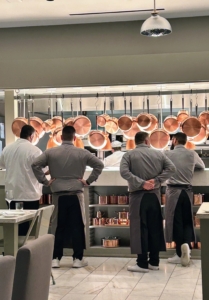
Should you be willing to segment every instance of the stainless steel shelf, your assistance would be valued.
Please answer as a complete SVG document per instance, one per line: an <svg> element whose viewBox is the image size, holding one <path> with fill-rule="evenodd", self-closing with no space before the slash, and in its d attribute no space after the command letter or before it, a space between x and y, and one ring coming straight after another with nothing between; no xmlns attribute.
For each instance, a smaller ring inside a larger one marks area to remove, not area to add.
<svg viewBox="0 0 209 300"><path fill-rule="evenodd" d="M121 225L117 226L113 226L109 225L111 226L98 225L96 226L92 225L88 227L91 228L113 228L117 229L120 228L118 229L125 228L130 228L130 226L125 226Z"/></svg>

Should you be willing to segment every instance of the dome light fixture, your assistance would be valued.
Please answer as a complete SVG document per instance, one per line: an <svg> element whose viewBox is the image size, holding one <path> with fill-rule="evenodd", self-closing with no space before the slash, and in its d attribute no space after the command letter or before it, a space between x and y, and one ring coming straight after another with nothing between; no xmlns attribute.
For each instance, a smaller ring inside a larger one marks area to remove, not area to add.
<svg viewBox="0 0 209 300"><path fill-rule="evenodd" d="M160 16L159 15L156 9L156 1L154 0L154 9L152 13L151 12L151 17L144 21L141 28L141 34L145 36L152 37L158 37L170 34L172 31L171 25L170 24L167 19L164 18Z"/></svg>

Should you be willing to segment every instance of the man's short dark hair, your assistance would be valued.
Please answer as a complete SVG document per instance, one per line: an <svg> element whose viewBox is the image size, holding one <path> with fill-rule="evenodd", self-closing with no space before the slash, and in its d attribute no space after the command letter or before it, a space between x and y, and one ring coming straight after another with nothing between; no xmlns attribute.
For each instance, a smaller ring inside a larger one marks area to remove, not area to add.
<svg viewBox="0 0 209 300"><path fill-rule="evenodd" d="M33 127L30 125L24 125L21 130L20 134L20 138L24 139L28 139L35 131L34 127Z"/></svg>
<svg viewBox="0 0 209 300"><path fill-rule="evenodd" d="M145 142L145 139L150 135L146 132L138 132L137 134L136 132L135 139L135 144L137 145Z"/></svg>
<svg viewBox="0 0 209 300"><path fill-rule="evenodd" d="M76 132L74 127L72 126L64 126L62 132L62 139L66 141L73 141L73 140L75 136L75 132Z"/></svg>
<svg viewBox="0 0 209 300"><path fill-rule="evenodd" d="M174 139L175 137L178 142L178 144L185 145L187 141L187 135L186 134L182 132L179 132L173 135L173 137Z"/></svg>

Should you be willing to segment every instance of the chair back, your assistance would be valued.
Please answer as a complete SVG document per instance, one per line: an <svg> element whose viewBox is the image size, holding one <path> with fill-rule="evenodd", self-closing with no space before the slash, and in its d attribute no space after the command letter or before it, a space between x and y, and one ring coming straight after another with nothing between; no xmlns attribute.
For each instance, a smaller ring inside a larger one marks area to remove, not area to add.
<svg viewBox="0 0 209 300"><path fill-rule="evenodd" d="M12 294L12 300L46 300L48 299L50 280L51 268L51 264L53 252L54 242L54 235L49 234L41 236L37 239L26 244L18 250L16 261L16 265L14 278L14 282Z"/></svg>
<svg viewBox="0 0 209 300"><path fill-rule="evenodd" d="M48 234L50 222L51 217L54 209L54 205L50 205L39 209L39 214L37 223L36 232L35 238L37 238L43 235Z"/></svg>
<svg viewBox="0 0 209 300"><path fill-rule="evenodd" d="M0 258L0 299L9 300L11 300L12 294L13 283L14 279L15 267L15 258L12 256L4 256Z"/></svg>

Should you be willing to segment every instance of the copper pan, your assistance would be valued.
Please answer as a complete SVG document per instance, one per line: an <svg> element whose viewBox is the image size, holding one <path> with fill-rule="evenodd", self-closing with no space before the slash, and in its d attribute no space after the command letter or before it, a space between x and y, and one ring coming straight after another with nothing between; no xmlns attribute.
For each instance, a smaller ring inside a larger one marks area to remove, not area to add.
<svg viewBox="0 0 209 300"><path fill-rule="evenodd" d="M74 140L74 145L75 147L84 149L84 145L82 140L76 137L75 142Z"/></svg>
<svg viewBox="0 0 209 300"><path fill-rule="evenodd" d="M149 98L147 98L147 112L149 115L151 119L151 124L148 128L147 127L145 131L149 133L150 133L154 130L158 128L158 120L156 116L152 114L149 113Z"/></svg>
<svg viewBox="0 0 209 300"><path fill-rule="evenodd" d="M23 126L28 124L28 120L26 118L22 117L17 117L19 118L15 118L12 123L12 131L13 133L16 137L20 137L20 133Z"/></svg>
<svg viewBox="0 0 209 300"><path fill-rule="evenodd" d="M67 118L64 123L65 126L73 126L74 122L74 118L70 117L71 118Z"/></svg>
<svg viewBox="0 0 209 300"><path fill-rule="evenodd" d="M190 141L196 145L199 145L205 143L205 140L206 142L208 135L207 137L206 131L206 127L203 125L202 124L200 132L196 137L191 140Z"/></svg>
<svg viewBox="0 0 209 300"><path fill-rule="evenodd" d="M206 127L207 131L208 130L209 120L209 111L207 109L207 95L205 98L205 111L201 112L198 118L198 119L201 123L202 124Z"/></svg>
<svg viewBox="0 0 209 300"><path fill-rule="evenodd" d="M182 122L182 130L188 137L192 137L193 138L197 136L200 132L201 128L201 124L197 117L192 117L190 116ZM190 100L190 112L192 112L192 100ZM196 104L196 114L197 116L197 111L198 107Z"/></svg>
<svg viewBox="0 0 209 300"><path fill-rule="evenodd" d="M82 103L80 98L80 109L81 115L78 116L74 119L73 126L75 129L77 138L78 137L83 136L88 135L91 129L91 122L89 118L83 115L82 114Z"/></svg>
<svg viewBox="0 0 209 300"><path fill-rule="evenodd" d="M189 117L188 110L187 112L184 108L184 98L182 95L182 110L179 111L177 115L177 119L179 123L180 121L180 123L184 121L185 119Z"/></svg>
<svg viewBox="0 0 209 300"><path fill-rule="evenodd" d="M131 129L132 125L132 120L131 116L127 115L126 112L126 99L124 96L124 106L125 114L118 119L118 125L119 129L123 130L121 131L126 131Z"/></svg>
<svg viewBox="0 0 209 300"><path fill-rule="evenodd" d="M55 143L52 135L50 135L49 137L49 141L48 139L46 150L47 149L53 148L58 146L59 145Z"/></svg>
<svg viewBox="0 0 209 300"><path fill-rule="evenodd" d="M57 115L58 113L58 104L56 99L56 105L55 103L56 107L56 116L55 115L52 119L52 124L51 129L53 130L59 127L63 126L63 125L65 121L63 117L63 113L63 111L61 116L59 116Z"/></svg>
<svg viewBox="0 0 209 300"><path fill-rule="evenodd" d="M137 117L137 119L138 125L141 130L145 130L150 127L151 123L151 118L149 114L144 112L145 101L143 99L143 113L139 114Z"/></svg>
<svg viewBox="0 0 209 300"><path fill-rule="evenodd" d="M172 97L170 100L170 115L167 117L165 119L163 123L163 127L165 131L166 130L169 134L173 134L177 132L179 129L179 123L177 117L172 115Z"/></svg>
<svg viewBox="0 0 209 300"><path fill-rule="evenodd" d="M133 140L127 140L126 145L126 150L130 150L135 149L136 145L135 146L135 141Z"/></svg>
<svg viewBox="0 0 209 300"><path fill-rule="evenodd" d="M195 148L195 144L193 142L189 141L187 141L185 145L185 148L189 150L194 150Z"/></svg>
<svg viewBox="0 0 209 300"><path fill-rule="evenodd" d="M166 148L167 147L170 140L170 135L163 129L157 129L153 131L152 132L150 135L150 143L151 147L158 150L162 150Z"/></svg>
<svg viewBox="0 0 209 300"><path fill-rule="evenodd" d="M32 142L33 145L37 145L37 144L39 141L39 135L37 131L35 130L33 137Z"/></svg>
<svg viewBox="0 0 209 300"><path fill-rule="evenodd" d="M132 126L130 130L123 132L124 137L129 140L134 140L135 138L135 136L137 132L140 132L140 130L138 126L137 119L136 117L132 117Z"/></svg>
<svg viewBox="0 0 209 300"><path fill-rule="evenodd" d="M46 119L48 120L43 121L42 126L43 130L47 133L49 133L51 131L51 127L53 123L54 122L50 119Z"/></svg>
<svg viewBox="0 0 209 300"><path fill-rule="evenodd" d="M101 151L111 151L112 149L111 143L109 137L107 137L107 142L104 148L101 149Z"/></svg>
<svg viewBox="0 0 209 300"><path fill-rule="evenodd" d="M42 138L45 133L45 132L43 128L43 121L39 118L34 116L30 118L30 124L37 132L39 136L39 138Z"/></svg>
<svg viewBox="0 0 209 300"><path fill-rule="evenodd" d="M113 116L113 110L114 102L111 98L110 101L110 109L112 113L112 117L110 117L107 121L105 125L105 129L108 133L112 134L116 134L119 128L118 125L118 119L114 117Z"/></svg>
<svg viewBox="0 0 209 300"><path fill-rule="evenodd" d="M88 140L89 144L92 148L100 150L100 149L104 148L107 142L107 134L106 134L103 132L98 130L94 130L89 133Z"/></svg>
<svg viewBox="0 0 209 300"><path fill-rule="evenodd" d="M61 145L62 141L61 137L62 133L62 129L63 127L61 126L57 128L53 131L53 138L54 142L58 145Z"/></svg>
<svg viewBox="0 0 209 300"><path fill-rule="evenodd" d="M97 117L96 121L97 125L101 127L105 127L107 120L110 119L110 116L106 114L106 100L105 98L104 105L104 113L102 115L98 116Z"/></svg>

